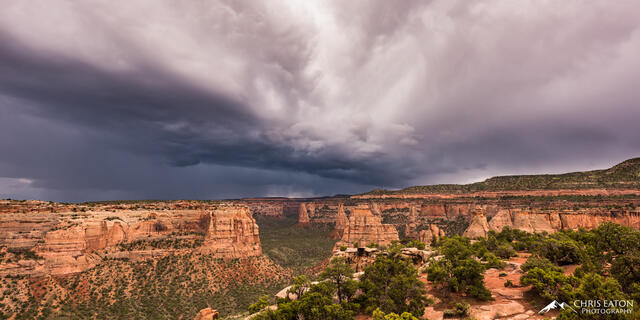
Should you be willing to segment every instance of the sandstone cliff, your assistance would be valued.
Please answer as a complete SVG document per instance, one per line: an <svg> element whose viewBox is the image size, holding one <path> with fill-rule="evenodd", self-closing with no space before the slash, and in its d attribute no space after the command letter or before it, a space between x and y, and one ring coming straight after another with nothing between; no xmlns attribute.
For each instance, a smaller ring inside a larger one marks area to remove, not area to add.
<svg viewBox="0 0 640 320"><path fill-rule="evenodd" d="M260 243L258 226L249 209L245 207L221 207L220 209L209 213L209 217L210 221L202 249L207 252L211 252L216 256L222 258L243 258L253 256L260 256L262 252Z"/></svg>
<svg viewBox="0 0 640 320"><path fill-rule="evenodd" d="M383 224L381 218L373 214L370 209L360 208L354 208L349 218L349 221L341 239L336 245L337 246L345 245L346 246L352 246L357 242L360 246L364 246L370 243L374 243L380 245L388 245L395 240L399 240L398 233L396 229L393 225Z"/></svg>
<svg viewBox="0 0 640 320"><path fill-rule="evenodd" d="M338 210L337 210L335 226L333 232L332 230L332 235L335 239L339 239L342 238L344 231L345 230L347 226L349 221L344 210L344 206L341 202L338 206Z"/></svg>
<svg viewBox="0 0 640 320"><path fill-rule="evenodd" d="M477 209L473 212L469 226L465 232L464 232L463 236L471 238L485 237L490 229L484 212L480 209Z"/></svg>
<svg viewBox="0 0 640 320"><path fill-rule="evenodd" d="M258 234L258 228L248 209L242 206L217 205L209 207L209 211L195 210L130 210L110 211L99 209L95 211L40 213L8 213L0 216L0 248L6 248L12 258L0 264L0 274L44 276L48 274L59 275L82 272L100 263L106 258L123 258L133 260L161 257L168 254L178 253L204 245L204 249L220 258L246 257L260 255L261 249ZM24 256L29 258L20 260Z"/></svg>
<svg viewBox="0 0 640 320"><path fill-rule="evenodd" d="M445 234L444 230L441 230L438 226L434 224L429 224L429 228L420 231L418 239L419 241L423 242L428 245L432 243L435 238L437 242L440 238L445 236Z"/></svg>
<svg viewBox="0 0 640 320"><path fill-rule="evenodd" d="M300 227L305 227L310 225L310 221L309 214L307 207L305 203L301 203L299 208L298 215L298 224L296 224Z"/></svg>
<svg viewBox="0 0 640 320"><path fill-rule="evenodd" d="M405 230L405 237L410 238L417 239L419 235L418 236L417 227L417 222L416 222L418 214L417 212L417 208L415 206L411 206L409 215Z"/></svg>

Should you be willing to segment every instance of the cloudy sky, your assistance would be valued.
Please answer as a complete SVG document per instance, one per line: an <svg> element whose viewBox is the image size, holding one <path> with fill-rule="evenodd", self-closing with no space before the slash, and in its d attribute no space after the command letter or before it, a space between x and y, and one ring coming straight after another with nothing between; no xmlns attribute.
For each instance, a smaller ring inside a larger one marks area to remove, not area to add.
<svg viewBox="0 0 640 320"><path fill-rule="evenodd" d="M251 196L307 196L362 192L378 187L394 188L418 184L473 182L499 174L546 173L602 168L640 154L640 6L637 1L442 0L430 1L39 1L5 0L0 11L0 197L72 201L115 199L220 198Z"/></svg>

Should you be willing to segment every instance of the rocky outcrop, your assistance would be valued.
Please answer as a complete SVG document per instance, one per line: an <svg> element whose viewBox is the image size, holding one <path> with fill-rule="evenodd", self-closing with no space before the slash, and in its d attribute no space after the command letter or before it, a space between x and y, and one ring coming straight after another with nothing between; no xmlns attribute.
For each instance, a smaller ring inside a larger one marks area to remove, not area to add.
<svg viewBox="0 0 640 320"><path fill-rule="evenodd" d="M395 227L389 224L383 224L381 218L373 214L370 209L362 208L354 208L349 218L349 221L341 239L336 245L337 246L345 245L346 246L353 246L355 242L362 246L372 243L380 245L388 245L395 240L399 240L398 233Z"/></svg>
<svg viewBox="0 0 640 320"><path fill-rule="evenodd" d="M215 310L212 309L208 307L208 308L201 309L194 319L195 320L214 320L219 318L219 313Z"/></svg>
<svg viewBox="0 0 640 320"><path fill-rule="evenodd" d="M306 227L310 225L309 213L307 207L305 203L301 203L299 208L298 215L298 224L296 224L300 227Z"/></svg>
<svg viewBox="0 0 640 320"><path fill-rule="evenodd" d="M486 217L484 213L481 209L477 209L473 212L469 226L465 232L464 232L463 236L471 238L486 237L487 233L490 229L489 225L488 225Z"/></svg>
<svg viewBox="0 0 640 320"><path fill-rule="evenodd" d="M343 233L347 226L349 221L344 210L344 206L341 202L338 206L338 210L337 210L335 226L333 232L332 230L332 235L335 239L339 239L342 238Z"/></svg>
<svg viewBox="0 0 640 320"><path fill-rule="evenodd" d="M225 258L243 258L253 256L260 256L262 252L259 236L259 230L255 220L247 207L231 206L227 207L222 207L214 211L209 213L209 224L202 249L207 252L213 253L216 257Z"/></svg>
<svg viewBox="0 0 640 320"><path fill-rule="evenodd" d="M422 230L420 231L419 235L418 240L428 245L432 243L434 239L435 240L438 241L441 237L445 236L445 232L436 225L434 224L430 224L428 229Z"/></svg>
<svg viewBox="0 0 640 320"><path fill-rule="evenodd" d="M534 213L517 209L502 209L490 220L489 227L493 230L499 232L505 227L508 227L532 233L538 233L545 232L552 233L562 229L562 222L559 213L555 212L541 213Z"/></svg>
<svg viewBox="0 0 640 320"><path fill-rule="evenodd" d="M204 244L202 249L221 258L239 258L260 255L261 250L257 226L247 206L231 206L217 203L208 210L145 210L111 209L107 210L42 213L5 213L0 216L0 248L5 248L9 253L26 251L29 254L18 254L10 261L0 263L0 274L41 276L48 275L62 275L81 272L101 263L105 258L120 258L134 260L152 259L193 249L193 246L181 246L176 243ZM181 241L175 241L170 237L179 237ZM131 246L127 245L135 242L141 243Z"/></svg>
<svg viewBox="0 0 640 320"><path fill-rule="evenodd" d="M379 204L376 202L372 202L370 205L370 209L373 214L380 216L381 214L381 212Z"/></svg>
<svg viewBox="0 0 640 320"><path fill-rule="evenodd" d="M421 208L421 215L431 217L446 217L446 209L444 204L423 204Z"/></svg>
<svg viewBox="0 0 640 320"><path fill-rule="evenodd" d="M416 239L418 238L417 225L416 221L418 216L417 209L415 206L411 206L409 215L405 230L405 236L408 238Z"/></svg>

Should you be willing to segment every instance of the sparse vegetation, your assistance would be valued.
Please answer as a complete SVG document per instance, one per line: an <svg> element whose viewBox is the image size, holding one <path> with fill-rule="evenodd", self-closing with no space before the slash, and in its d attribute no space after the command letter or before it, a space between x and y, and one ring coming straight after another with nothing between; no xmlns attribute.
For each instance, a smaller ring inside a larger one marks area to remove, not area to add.
<svg viewBox="0 0 640 320"><path fill-rule="evenodd" d="M312 268L318 265L324 260L329 258L336 241L330 238L328 231L320 228L303 229L294 227L298 221L294 218L283 218L257 217L257 222L260 228L260 238L264 254L278 264L284 267L293 269L296 274L308 274Z"/></svg>

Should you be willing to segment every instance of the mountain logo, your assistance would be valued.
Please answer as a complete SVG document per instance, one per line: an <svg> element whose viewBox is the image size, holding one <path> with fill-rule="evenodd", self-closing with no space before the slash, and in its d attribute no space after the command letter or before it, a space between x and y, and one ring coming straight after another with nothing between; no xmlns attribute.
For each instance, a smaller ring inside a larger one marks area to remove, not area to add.
<svg viewBox="0 0 640 320"><path fill-rule="evenodd" d="M546 306L541 310L540 309L539 314L543 314L553 309L561 308L563 310L568 308L569 309L575 313L578 313L566 303L564 302L560 303L555 300L554 300Z"/></svg>

